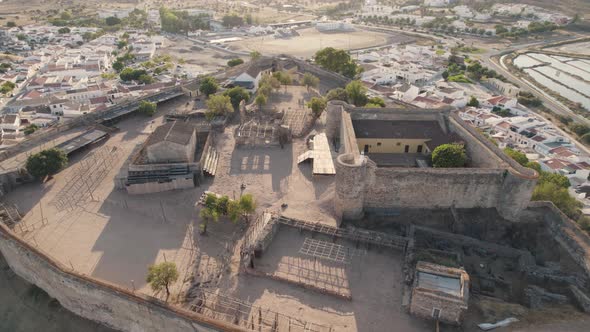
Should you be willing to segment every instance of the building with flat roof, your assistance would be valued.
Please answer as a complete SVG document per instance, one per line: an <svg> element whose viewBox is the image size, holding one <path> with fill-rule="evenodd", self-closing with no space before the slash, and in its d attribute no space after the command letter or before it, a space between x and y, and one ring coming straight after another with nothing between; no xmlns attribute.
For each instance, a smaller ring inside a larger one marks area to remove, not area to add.
<svg viewBox="0 0 590 332"><path fill-rule="evenodd" d="M453 268L422 261L417 262L412 290L409 309L411 314L426 319L432 319L451 324L459 325L468 306L469 294L469 276L463 268Z"/></svg>

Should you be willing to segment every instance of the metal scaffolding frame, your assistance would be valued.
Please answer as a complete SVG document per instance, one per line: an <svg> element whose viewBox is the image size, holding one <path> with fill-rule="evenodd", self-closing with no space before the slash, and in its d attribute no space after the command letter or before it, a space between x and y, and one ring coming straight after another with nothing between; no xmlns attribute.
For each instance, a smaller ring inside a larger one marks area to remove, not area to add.
<svg viewBox="0 0 590 332"><path fill-rule="evenodd" d="M63 188L58 192L56 196L50 203L54 205L59 209L66 209L73 210L78 205L87 201L89 199L95 201L94 192L112 168L118 157L118 151L116 147L112 146L103 146L90 154L79 162L77 168L73 169L69 175L69 178Z"/></svg>
<svg viewBox="0 0 590 332"><path fill-rule="evenodd" d="M361 256L364 252L353 248L349 248L338 244L306 237L299 251L301 254L313 257L341 263L348 264L352 256Z"/></svg>
<svg viewBox="0 0 590 332"><path fill-rule="evenodd" d="M0 221L10 228L12 229L16 225L22 220L22 218L15 205L5 205L4 203L0 202ZM21 227L22 229L22 224Z"/></svg>
<svg viewBox="0 0 590 332"><path fill-rule="evenodd" d="M212 318L225 321L235 325L252 331L267 332L333 332L333 328L309 322L302 319L293 317L279 313L275 311L256 306L249 302L245 301L226 295L204 289L201 289L190 308L191 310Z"/></svg>
<svg viewBox="0 0 590 332"><path fill-rule="evenodd" d="M278 220L281 224L296 228L301 231L306 230L311 232L315 232L338 238L343 238L358 243L363 243L376 245L405 251L408 242L407 238L379 232L364 230L353 228L347 228L349 229L334 227L318 223L312 223L282 216L278 216Z"/></svg>

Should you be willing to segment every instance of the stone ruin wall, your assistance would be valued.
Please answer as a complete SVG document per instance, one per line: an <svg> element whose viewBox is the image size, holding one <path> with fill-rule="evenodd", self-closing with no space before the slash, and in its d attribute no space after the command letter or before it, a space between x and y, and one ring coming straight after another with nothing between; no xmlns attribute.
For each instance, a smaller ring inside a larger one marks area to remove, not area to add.
<svg viewBox="0 0 590 332"><path fill-rule="evenodd" d="M176 307L171 306L158 299L134 292L85 275L79 274L71 269L64 266L22 240L4 225L0 222L0 250L11 268L17 275L47 292L51 297L57 299L63 307L80 316L121 331L170 332L180 332L193 331L200 332L223 331L244 331L243 329Z"/></svg>
<svg viewBox="0 0 590 332"><path fill-rule="evenodd" d="M328 106L326 122L326 133L333 141L339 138L341 155L336 159L336 187L335 208L337 217L345 219L361 219L365 210L384 211L389 209L412 208L421 208L430 209L455 207L460 208L496 208L503 217L510 220L517 221L522 210L527 207L538 176L534 170L526 169L514 162L489 141L463 123L453 114L449 115L448 111L414 110L415 111L379 109L381 110L358 109L339 101L331 101ZM451 131L461 136L465 142L473 168L440 169L428 168L380 168L367 158L359 155L352 125L352 119L385 119L389 120L402 119L439 121L443 130Z"/></svg>

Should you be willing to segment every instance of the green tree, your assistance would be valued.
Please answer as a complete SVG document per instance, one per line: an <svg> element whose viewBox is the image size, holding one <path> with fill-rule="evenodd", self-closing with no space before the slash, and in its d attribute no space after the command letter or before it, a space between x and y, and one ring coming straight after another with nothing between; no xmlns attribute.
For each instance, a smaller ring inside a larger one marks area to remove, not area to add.
<svg viewBox="0 0 590 332"><path fill-rule="evenodd" d="M240 87L235 87L225 91L223 94L230 97L231 103L235 110L239 110L239 105L242 100L248 101L250 97L250 94L244 88Z"/></svg>
<svg viewBox="0 0 590 332"><path fill-rule="evenodd" d="M160 291L161 289L165 289L167 294L166 301L170 295L170 285L178 279L179 275L175 263L171 262L161 262L163 263L156 264L149 266L148 270L148 274L146 278L146 282L149 283L153 291Z"/></svg>
<svg viewBox="0 0 590 332"><path fill-rule="evenodd" d="M121 24L121 19L120 19L116 17L112 16L113 17L107 17L105 20L106 25L111 26L112 26L116 25Z"/></svg>
<svg viewBox="0 0 590 332"><path fill-rule="evenodd" d="M241 214L246 216L247 217L251 214L255 212L256 207L256 203L253 196L250 194L245 194L240 197L239 201L239 205Z"/></svg>
<svg viewBox="0 0 590 332"><path fill-rule="evenodd" d="M332 47L327 47L316 52L315 57L315 62L319 65L328 70L336 72L348 77L352 78L356 75L359 70L354 62L348 53L344 50L336 49Z"/></svg>
<svg viewBox="0 0 590 332"><path fill-rule="evenodd" d="M244 19L241 17L235 14L229 14L231 15L226 15L222 17L222 25L226 27L231 28L240 26L244 24Z"/></svg>
<svg viewBox="0 0 590 332"><path fill-rule="evenodd" d="M254 51L250 52L250 57L252 61L254 61L260 59L262 55L261 54L261 53L257 51Z"/></svg>
<svg viewBox="0 0 590 332"><path fill-rule="evenodd" d="M590 127L589 127L586 125L577 123L573 123L568 126L570 130L571 130L577 135L581 137L582 136L590 132Z"/></svg>
<svg viewBox="0 0 590 332"><path fill-rule="evenodd" d="M15 83L14 83L10 81L5 81L0 87L0 94L7 94L14 90L15 86L16 87Z"/></svg>
<svg viewBox="0 0 590 332"><path fill-rule="evenodd" d="M228 61L227 64L229 67L233 67L244 63L244 61L243 60L239 58L235 58Z"/></svg>
<svg viewBox="0 0 590 332"><path fill-rule="evenodd" d="M266 104L267 103L267 99L266 95L262 94L258 94L256 98L255 97L255 102L259 107L260 110L262 110L262 106Z"/></svg>
<svg viewBox="0 0 590 332"><path fill-rule="evenodd" d="M266 85L271 87L271 89L275 89L276 90L280 89L281 83L277 78L271 75L266 75L261 78L259 85L262 86ZM268 93L262 92L268 97L270 94Z"/></svg>
<svg viewBox="0 0 590 332"><path fill-rule="evenodd" d="M539 173L541 173L541 166L538 162L530 161L524 165L525 167L530 168L535 170Z"/></svg>
<svg viewBox="0 0 590 332"><path fill-rule="evenodd" d="M219 214L215 208L206 207L201 209L199 215L201 219L200 228L201 235L206 233L208 223L212 221L217 222L219 218Z"/></svg>
<svg viewBox="0 0 590 332"><path fill-rule="evenodd" d="M24 129L24 133L25 135L29 135L33 133L39 129L39 127L35 124L31 124Z"/></svg>
<svg viewBox="0 0 590 332"><path fill-rule="evenodd" d="M118 49L122 49L126 47L128 44L129 43L125 40L119 40L117 43L117 47Z"/></svg>
<svg viewBox="0 0 590 332"><path fill-rule="evenodd" d="M141 83L146 84L150 84L155 82L155 79L151 76L147 74L142 74L144 75L140 75L137 80Z"/></svg>
<svg viewBox="0 0 590 332"><path fill-rule="evenodd" d="M227 214L229 218L233 223L237 222L242 214L239 202L234 200L231 200L228 204L227 210Z"/></svg>
<svg viewBox="0 0 590 332"><path fill-rule="evenodd" d="M327 105L327 103L325 99L321 97L312 97L310 101L306 104L311 109L314 116L314 117L319 118L319 117L325 109Z"/></svg>
<svg viewBox="0 0 590 332"><path fill-rule="evenodd" d="M58 33L61 34L66 34L71 32L71 30L67 27L63 27L59 29L58 28Z"/></svg>
<svg viewBox="0 0 590 332"><path fill-rule="evenodd" d="M552 183L561 188L565 188L565 189L569 188L571 184L569 180L566 176L560 174L541 171L539 176L538 183Z"/></svg>
<svg viewBox="0 0 590 332"><path fill-rule="evenodd" d="M343 88L337 88L330 90L326 95L326 99L329 101L334 100L338 100L347 102L348 100L348 95L345 89Z"/></svg>
<svg viewBox="0 0 590 332"><path fill-rule="evenodd" d="M67 156L63 150L55 148L51 148L29 156L26 163L26 168L28 173L37 179L41 179L47 176L55 174L66 166L68 161Z"/></svg>
<svg viewBox="0 0 590 332"><path fill-rule="evenodd" d="M210 76L207 76L202 79L199 87L199 91L204 94L208 97L212 94L216 93L219 87L215 79L216 78L214 78Z"/></svg>
<svg viewBox="0 0 590 332"><path fill-rule="evenodd" d="M149 102L144 100L142 101L141 101L138 108L138 112L141 114L148 115L146 116L151 116L156 113L157 106L155 103Z"/></svg>
<svg viewBox="0 0 590 332"><path fill-rule="evenodd" d="M537 201L550 201L554 203L558 209L559 209L572 219L577 219L580 214L580 210L582 207L582 203L577 201L576 199L570 196L567 189L559 186L552 182L543 182L538 184L533 191L532 200Z"/></svg>
<svg viewBox="0 0 590 332"><path fill-rule="evenodd" d="M527 165L529 161L525 154L521 152L508 147L504 149L504 152L510 157L520 164L520 165L525 166Z"/></svg>
<svg viewBox="0 0 590 332"><path fill-rule="evenodd" d="M206 113L207 118L210 119L214 118L216 116L224 116L232 112L233 112L233 107L229 96L221 95L213 95L208 99L206 104L208 109Z"/></svg>
<svg viewBox="0 0 590 332"><path fill-rule="evenodd" d="M352 81L347 85L345 89L348 97L348 101L359 107L366 105L368 98L366 94L367 90L365 86L359 81Z"/></svg>
<svg viewBox="0 0 590 332"><path fill-rule="evenodd" d="M138 80L142 75L146 75L147 73L145 70L141 69L134 69L127 67L120 72L120 76L121 80L126 81Z"/></svg>
<svg viewBox="0 0 590 332"><path fill-rule="evenodd" d="M434 167L439 168L451 168L462 167L465 165L467 158L463 144L443 144L434 149L432 153L432 162Z"/></svg>
<svg viewBox="0 0 590 332"><path fill-rule="evenodd" d="M479 107L480 104L477 98L473 96L472 95L468 103L467 102L467 106L475 107Z"/></svg>
<svg viewBox="0 0 590 332"><path fill-rule="evenodd" d="M281 71L277 71L272 74L272 75L275 79L276 78L281 85L288 85L292 84L292 77L287 72Z"/></svg>
<svg viewBox="0 0 590 332"><path fill-rule="evenodd" d="M13 21L10 21L6 22L6 27L10 28L15 27L16 27L16 23Z"/></svg>
<svg viewBox="0 0 590 332"><path fill-rule="evenodd" d="M308 92L310 88L316 88L319 86L319 82L320 82L319 78L310 73L305 73L303 77L303 85L307 88Z"/></svg>
<svg viewBox="0 0 590 332"><path fill-rule="evenodd" d="M123 63L119 61L115 61L114 63L113 61L112 67L115 71L120 72L121 72L122 69L123 71L124 65Z"/></svg>
<svg viewBox="0 0 590 332"><path fill-rule="evenodd" d="M384 107L386 106L385 102L382 98L378 97L373 97L368 100L368 104L374 105L374 109L376 107Z"/></svg>

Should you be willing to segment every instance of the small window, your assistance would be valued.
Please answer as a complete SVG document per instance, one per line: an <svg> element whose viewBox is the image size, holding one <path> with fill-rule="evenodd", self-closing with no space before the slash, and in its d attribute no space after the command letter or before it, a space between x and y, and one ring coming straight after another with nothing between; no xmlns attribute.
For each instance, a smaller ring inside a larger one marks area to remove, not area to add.
<svg viewBox="0 0 590 332"><path fill-rule="evenodd" d="M409 147L410 149L409 145L405 145L405 149L404 152L407 153L409 152Z"/></svg>
<svg viewBox="0 0 590 332"><path fill-rule="evenodd" d="M383 144L381 142L377 142L377 146L381 146Z"/></svg>
<svg viewBox="0 0 590 332"><path fill-rule="evenodd" d="M422 145L418 145L417 148L417 153L422 153L423 150L423 146Z"/></svg>
<svg viewBox="0 0 590 332"><path fill-rule="evenodd" d="M396 145L398 146L401 146L401 143L399 142L398 141Z"/></svg>

